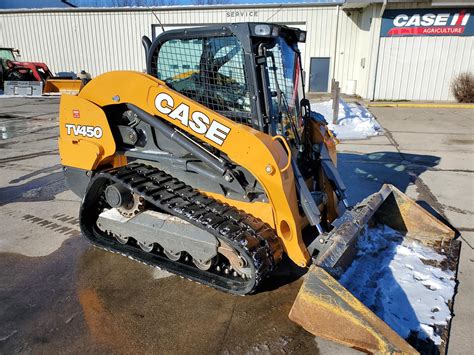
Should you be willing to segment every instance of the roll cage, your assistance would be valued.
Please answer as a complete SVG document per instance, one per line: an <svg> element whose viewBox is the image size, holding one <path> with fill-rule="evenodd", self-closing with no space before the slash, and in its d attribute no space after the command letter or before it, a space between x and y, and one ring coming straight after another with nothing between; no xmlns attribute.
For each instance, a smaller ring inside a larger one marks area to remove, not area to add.
<svg viewBox="0 0 474 355"><path fill-rule="evenodd" d="M277 41L283 39L294 51L300 64L300 58L296 43L305 41L306 32L293 28L274 24L252 23L238 23L228 25L201 27L164 31L151 42L146 38L142 39L147 53L147 73L164 81L172 88L218 112L233 120L270 134L277 134L275 122L281 119L282 106L275 106L276 97L282 94L274 88L274 82L287 79L274 79L275 61L268 49L276 46ZM302 78L302 69L301 64L294 66L300 72L297 77ZM280 70L284 70L283 63L279 63ZM304 89L302 91L300 99L304 99Z"/></svg>

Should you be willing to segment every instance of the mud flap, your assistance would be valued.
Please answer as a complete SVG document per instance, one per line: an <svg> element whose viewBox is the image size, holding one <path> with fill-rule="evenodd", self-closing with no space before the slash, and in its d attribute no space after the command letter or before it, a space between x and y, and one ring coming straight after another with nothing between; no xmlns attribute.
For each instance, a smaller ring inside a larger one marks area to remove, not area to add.
<svg viewBox="0 0 474 355"><path fill-rule="evenodd" d="M64 94L77 95L83 86L83 82L81 80L65 79L48 79L45 84L43 91L43 95L60 95Z"/></svg>
<svg viewBox="0 0 474 355"><path fill-rule="evenodd" d="M335 279L349 267L357 253L357 245L358 237L367 225L379 223L387 225L401 234L406 238L411 239L444 253L450 261L450 269L456 273L459 260L460 242L452 239L456 236L453 230L437 219L392 185L385 184L378 193L373 194L335 221L333 230L327 235L320 238L319 254L315 257L303 284L289 314L289 318L314 335L329 339L369 353L385 353L389 352L418 353L407 342L348 291Z"/></svg>

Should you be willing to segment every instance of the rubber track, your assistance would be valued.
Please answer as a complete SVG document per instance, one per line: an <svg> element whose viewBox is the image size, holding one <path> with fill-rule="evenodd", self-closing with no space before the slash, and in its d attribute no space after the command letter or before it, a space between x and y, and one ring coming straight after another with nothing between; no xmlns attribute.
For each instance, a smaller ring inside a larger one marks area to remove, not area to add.
<svg viewBox="0 0 474 355"><path fill-rule="evenodd" d="M262 221L233 207L219 202L198 192L191 187L155 167L134 163L121 168L113 169L97 173L90 183L81 207L80 218L82 232L93 244L107 250L118 253L146 264L160 268L186 278L230 293L242 295L254 292L262 281L274 268L282 257L282 248L274 230ZM233 247L253 266L252 279L246 279L209 271L203 271L183 262L174 262L155 253L147 253L134 246L121 244L100 232L95 226L98 216L107 206L103 196L103 190L108 183L120 183L141 196L150 204L161 210L185 220L194 225L204 229Z"/></svg>

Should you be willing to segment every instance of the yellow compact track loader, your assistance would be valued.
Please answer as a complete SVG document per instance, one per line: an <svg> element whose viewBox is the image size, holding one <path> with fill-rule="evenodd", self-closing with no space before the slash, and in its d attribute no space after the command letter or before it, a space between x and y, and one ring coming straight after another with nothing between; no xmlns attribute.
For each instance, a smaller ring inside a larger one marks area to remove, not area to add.
<svg viewBox="0 0 474 355"><path fill-rule="evenodd" d="M356 206L350 207L346 199L346 188L336 168L336 140L327 127L323 118L311 111L309 101L304 97L303 74L297 43L305 41L306 32L280 25L261 23L241 23L228 25L166 31L153 41L142 38L147 54L147 74L130 71L109 72L94 79L75 96L62 95L60 107L60 154L68 187L82 198L79 221L83 235L95 245L229 293L243 295L255 292L264 278L269 277L285 255L300 268L310 268L289 317L310 332L369 352L417 352L408 343L336 281L356 254L359 235L369 223L382 223L423 244L441 250L454 260L451 264L453 271L457 267L456 244L453 231L430 215L394 187L388 185Z"/></svg>

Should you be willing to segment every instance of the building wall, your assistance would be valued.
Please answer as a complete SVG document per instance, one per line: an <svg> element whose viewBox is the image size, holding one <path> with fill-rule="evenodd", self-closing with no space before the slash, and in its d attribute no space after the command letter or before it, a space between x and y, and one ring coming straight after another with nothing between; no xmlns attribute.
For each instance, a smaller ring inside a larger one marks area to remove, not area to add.
<svg viewBox="0 0 474 355"><path fill-rule="evenodd" d="M144 50L141 43L141 38L144 34L151 36L151 26L159 22L150 10L138 11L93 11L67 10L69 11L5 13L0 14L0 44L21 49L23 60L45 61L54 72L62 72L86 70L94 76L112 70L128 69L141 71L146 69ZM289 6L281 8L252 6L232 9L208 8L189 10L155 10L155 14L167 29L202 24L214 24L250 21L269 21L308 29L307 41L304 46L305 57L302 65L309 76L310 57L331 57L334 52L335 31L337 11L336 6L301 7Z"/></svg>
<svg viewBox="0 0 474 355"><path fill-rule="evenodd" d="M366 96L378 100L423 100L446 101L455 100L451 88L452 81L459 73L466 72L474 73L474 36L438 36L434 37L424 36L416 36L414 37L381 37L375 85L375 89L371 96ZM426 2L416 4L392 4L386 9L430 8Z"/></svg>
<svg viewBox="0 0 474 355"><path fill-rule="evenodd" d="M451 82L459 73L468 71L474 74L474 42L473 37L411 37L407 38L397 37L395 38L382 38L380 46L380 60L377 75L377 82L375 94L375 99L382 100L454 100L451 90Z"/></svg>
<svg viewBox="0 0 474 355"><path fill-rule="evenodd" d="M335 51L333 55L336 65L335 78L340 82L341 90L345 93L347 81L352 80L360 81L366 79L362 77L360 72L361 68L359 59L360 55L358 48L360 40L360 27L362 19L362 11L358 10L354 10L344 11L340 10L339 14L338 35Z"/></svg>
<svg viewBox="0 0 474 355"><path fill-rule="evenodd" d="M6 11L0 12L0 46L11 46L21 50L23 60L42 61L47 63L54 72L78 72L83 68L94 76L113 70L145 70L145 55L141 43L142 35L152 36L152 25L158 24L157 16L167 29L206 24L220 24L249 21L275 22L301 28L308 31L306 43L302 47L304 68L306 72L306 83L309 83L310 57L331 57L329 77L334 73L344 93L349 80L357 80L357 95L370 99L403 100L453 100L450 84L454 75L463 71L474 71L474 37L410 37L380 38L381 4L367 6L362 9L342 9L338 6L304 5L273 5L250 5L183 8L156 8L153 12L147 9L116 9L96 10L78 9L11 12ZM388 4L387 9L396 8L429 7L429 2L423 3Z"/></svg>

